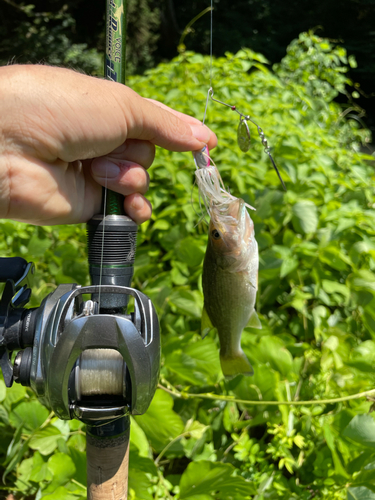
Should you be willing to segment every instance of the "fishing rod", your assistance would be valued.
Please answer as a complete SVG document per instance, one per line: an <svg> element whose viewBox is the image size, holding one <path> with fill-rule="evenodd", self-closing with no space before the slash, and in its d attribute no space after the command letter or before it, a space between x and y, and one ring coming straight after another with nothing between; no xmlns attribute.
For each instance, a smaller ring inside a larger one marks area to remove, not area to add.
<svg viewBox="0 0 375 500"><path fill-rule="evenodd" d="M45 298L38 308L25 309L31 295L31 284L35 266L20 257L0 258L0 279L5 285L0 302L0 365L6 386L11 388L13 381L32 388L41 403L54 412L57 417L66 420L77 418L86 424L87 450L87 499L92 500L127 500L130 416L142 414L148 409L157 387L160 367L160 340L158 320L154 306L148 297L130 286L133 274L136 245L137 224L124 214L123 197L104 188L101 213L94 216L87 224L89 271L92 285L63 284ZM106 36L105 77L115 82L125 83L126 0L107 0L106 13ZM129 298L134 299L134 312L127 312ZM12 362L14 350L17 354Z"/></svg>
<svg viewBox="0 0 375 500"><path fill-rule="evenodd" d="M102 213L88 221L88 254L91 282L100 285L114 284L129 287L132 279L137 229L137 224L124 214L124 196L103 188L103 196ZM98 500L112 498L114 490L116 492L115 499L127 498L130 424L130 418L127 414L108 424L87 426L87 490L89 499ZM115 82L125 84L126 78L126 0L106 0L106 49L104 61L104 74L106 79ZM110 387L104 387L112 378L122 380L112 363L113 351L97 351L90 354L91 358L95 357L107 366L111 366L112 377L106 377L90 381L91 390L111 391ZM127 307L128 296L104 294L96 296L101 313L113 312L117 314ZM122 360L120 360L119 370L121 370ZM120 392L127 387L122 388L120 383Z"/></svg>

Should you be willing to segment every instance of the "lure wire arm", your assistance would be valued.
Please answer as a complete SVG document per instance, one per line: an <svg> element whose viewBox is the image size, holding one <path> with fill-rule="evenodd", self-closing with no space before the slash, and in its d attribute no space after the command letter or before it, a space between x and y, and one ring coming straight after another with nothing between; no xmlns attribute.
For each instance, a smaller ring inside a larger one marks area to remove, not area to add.
<svg viewBox="0 0 375 500"><path fill-rule="evenodd" d="M260 138L262 144L264 148L264 152L268 155L273 166L281 183L284 190L287 191L287 189L283 180L276 164L271 154L271 149L268 144L267 140L263 131L261 127L248 115L242 113L234 106L214 98L214 92L212 87L210 87L207 94L207 98L204 116L205 119L206 115L207 107L209 97L213 101L218 103L224 106L231 108L231 110L236 112L240 117L240 123L244 123L244 124L248 132L247 122L249 121L254 124L257 128L258 134Z"/></svg>

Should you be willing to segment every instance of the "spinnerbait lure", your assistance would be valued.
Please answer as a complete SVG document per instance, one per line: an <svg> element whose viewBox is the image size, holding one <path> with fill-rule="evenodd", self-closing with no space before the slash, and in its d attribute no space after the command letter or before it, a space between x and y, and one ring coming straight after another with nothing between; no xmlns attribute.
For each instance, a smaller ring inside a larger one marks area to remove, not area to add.
<svg viewBox="0 0 375 500"><path fill-rule="evenodd" d="M229 108L234 111L240 115L240 121L237 130L237 141L238 145L242 152L246 152L250 149L251 143L251 136L248 124L248 121L254 124L257 128L258 134L264 147L264 151L269 157L272 164L285 191L287 190L284 182L273 158L271 154L271 149L268 144L268 142L262 129L251 117L240 112L235 105L231 105L215 98L214 97L214 92L212 86L208 90L207 98L207 102L210 97L211 100ZM206 108L207 110L207 103Z"/></svg>

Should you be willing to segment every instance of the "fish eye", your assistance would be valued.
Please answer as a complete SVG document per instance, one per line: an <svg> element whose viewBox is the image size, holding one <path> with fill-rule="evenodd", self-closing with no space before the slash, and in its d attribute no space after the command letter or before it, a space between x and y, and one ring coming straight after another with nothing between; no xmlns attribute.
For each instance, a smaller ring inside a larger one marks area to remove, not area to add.
<svg viewBox="0 0 375 500"><path fill-rule="evenodd" d="M212 230L211 234L214 239L217 240L221 238L219 237L221 237L219 232L215 229L213 230Z"/></svg>

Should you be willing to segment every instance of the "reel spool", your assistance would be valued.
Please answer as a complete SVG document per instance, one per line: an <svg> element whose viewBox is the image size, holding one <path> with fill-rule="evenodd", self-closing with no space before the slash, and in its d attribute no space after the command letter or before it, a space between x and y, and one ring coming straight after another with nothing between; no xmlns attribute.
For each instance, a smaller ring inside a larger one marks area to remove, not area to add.
<svg viewBox="0 0 375 500"><path fill-rule="evenodd" d="M93 396L104 395L121 396L125 399L126 391L125 375L126 365L123 358L119 352L111 349L90 349L83 352L80 356L74 369L75 373L75 389L79 400L84 396Z"/></svg>

